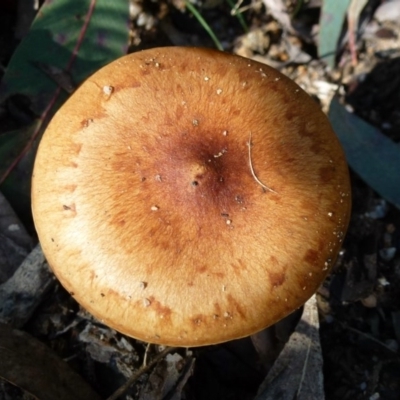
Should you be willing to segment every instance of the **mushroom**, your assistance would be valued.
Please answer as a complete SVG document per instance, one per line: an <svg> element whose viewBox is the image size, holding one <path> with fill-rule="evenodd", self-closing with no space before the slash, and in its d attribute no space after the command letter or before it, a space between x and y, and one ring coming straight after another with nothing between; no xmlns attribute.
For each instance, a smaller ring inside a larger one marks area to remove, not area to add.
<svg viewBox="0 0 400 400"><path fill-rule="evenodd" d="M32 186L32 205L35 224L44 253L56 276L76 300L103 323L129 336L153 343L177 346L196 346L214 344L250 335L278 321L301 306L317 289L334 263L345 234L350 215L350 188L348 170L342 149L325 116L314 101L291 80L268 66L240 57L208 49L169 47L148 50L128 55L109 64L87 79L54 116L41 141L35 162Z"/></svg>

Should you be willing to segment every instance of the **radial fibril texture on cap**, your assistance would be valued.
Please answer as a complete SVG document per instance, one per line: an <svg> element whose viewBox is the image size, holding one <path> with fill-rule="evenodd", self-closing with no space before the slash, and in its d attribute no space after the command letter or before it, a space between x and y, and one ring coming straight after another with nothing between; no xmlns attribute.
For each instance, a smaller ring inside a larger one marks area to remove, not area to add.
<svg viewBox="0 0 400 400"><path fill-rule="evenodd" d="M131 54L108 65L89 78L71 97L55 116L42 139L35 164L32 195L34 219L45 255L59 280L83 306L106 324L128 335L150 342L182 346L195 346L221 342L248 335L274 323L303 304L317 288L335 260L348 224L350 197L348 173L342 150L326 118L312 99L293 82L269 67L246 59L211 50L188 48L161 48Z"/></svg>

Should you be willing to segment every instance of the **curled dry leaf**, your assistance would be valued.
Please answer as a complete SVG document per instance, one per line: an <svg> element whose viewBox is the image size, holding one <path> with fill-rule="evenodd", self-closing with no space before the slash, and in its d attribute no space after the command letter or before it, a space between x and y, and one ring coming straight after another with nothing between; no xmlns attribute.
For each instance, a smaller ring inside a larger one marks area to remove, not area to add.
<svg viewBox="0 0 400 400"><path fill-rule="evenodd" d="M382 3L376 10L374 16L375 19L380 22L388 21L392 21L397 22L400 20L400 0L391 0L393 1L382 2Z"/></svg>
<svg viewBox="0 0 400 400"><path fill-rule="evenodd" d="M268 11L282 26L286 31L291 32L293 31L293 29L289 11L284 1L282 0L263 0L263 4L264 3Z"/></svg>
<svg viewBox="0 0 400 400"><path fill-rule="evenodd" d="M166 356L164 360L159 363L150 375L149 379L141 394L141 400L149 400L169 398L176 400L180 400L183 388L193 371L194 359L191 357L183 358L179 353L173 353Z"/></svg>
<svg viewBox="0 0 400 400"><path fill-rule="evenodd" d="M166 355L175 351L177 349L174 347L166 347L165 349L152 358L150 362L144 365L140 368L118 389L110 396L106 400L116 400L126 392L142 375L146 373L158 363L163 360Z"/></svg>
<svg viewBox="0 0 400 400"><path fill-rule="evenodd" d="M79 333L79 341L85 344L86 351L92 359L100 363L106 364L110 365L115 373L120 374L126 378L130 377L134 370L135 361L136 363L139 358L133 346L127 341L125 337L121 337L113 330L109 328L97 325L87 321L85 329Z"/></svg>

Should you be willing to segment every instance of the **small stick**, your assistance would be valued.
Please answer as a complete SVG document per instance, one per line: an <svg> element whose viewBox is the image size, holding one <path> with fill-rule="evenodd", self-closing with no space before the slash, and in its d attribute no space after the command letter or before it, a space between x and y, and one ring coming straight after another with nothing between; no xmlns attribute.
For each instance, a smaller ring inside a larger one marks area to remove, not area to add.
<svg viewBox="0 0 400 400"><path fill-rule="evenodd" d="M251 153L251 149L252 145L251 141L252 137L252 133L250 132L249 140L248 144L249 152L249 164L251 173L256 182L265 190L267 190L276 194L277 194L277 192L266 185L260 181L260 180L256 175L253 167Z"/></svg>
<svg viewBox="0 0 400 400"><path fill-rule="evenodd" d="M342 322L340 322L340 324L343 328L353 332L367 339L376 343L384 348L389 351L395 354L398 354L398 351L394 350L384 343L379 340L368 334L358 330L358 329L353 328Z"/></svg>

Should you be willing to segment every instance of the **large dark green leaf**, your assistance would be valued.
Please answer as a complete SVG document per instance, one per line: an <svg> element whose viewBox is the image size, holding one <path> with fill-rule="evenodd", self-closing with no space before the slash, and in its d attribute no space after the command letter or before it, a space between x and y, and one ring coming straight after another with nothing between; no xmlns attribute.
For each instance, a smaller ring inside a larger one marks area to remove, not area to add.
<svg viewBox="0 0 400 400"><path fill-rule="evenodd" d="M336 133L344 148L349 165L366 183L383 197L400 209L400 145L392 141L377 129L350 112L334 98L331 103L329 113L329 118Z"/></svg>
<svg viewBox="0 0 400 400"><path fill-rule="evenodd" d="M128 41L129 0L112 1L106 0L47 0L39 11L27 36L21 43L10 61L0 86L0 104L17 96L24 99L23 103L29 108L28 113L34 120L32 125L8 134L5 139L10 138L11 142L7 142L4 138L0 142L0 188L19 213L28 213L30 178L37 143L50 119L68 96L68 92L98 69L126 52ZM10 148L12 142L14 157L10 160Z"/></svg>

